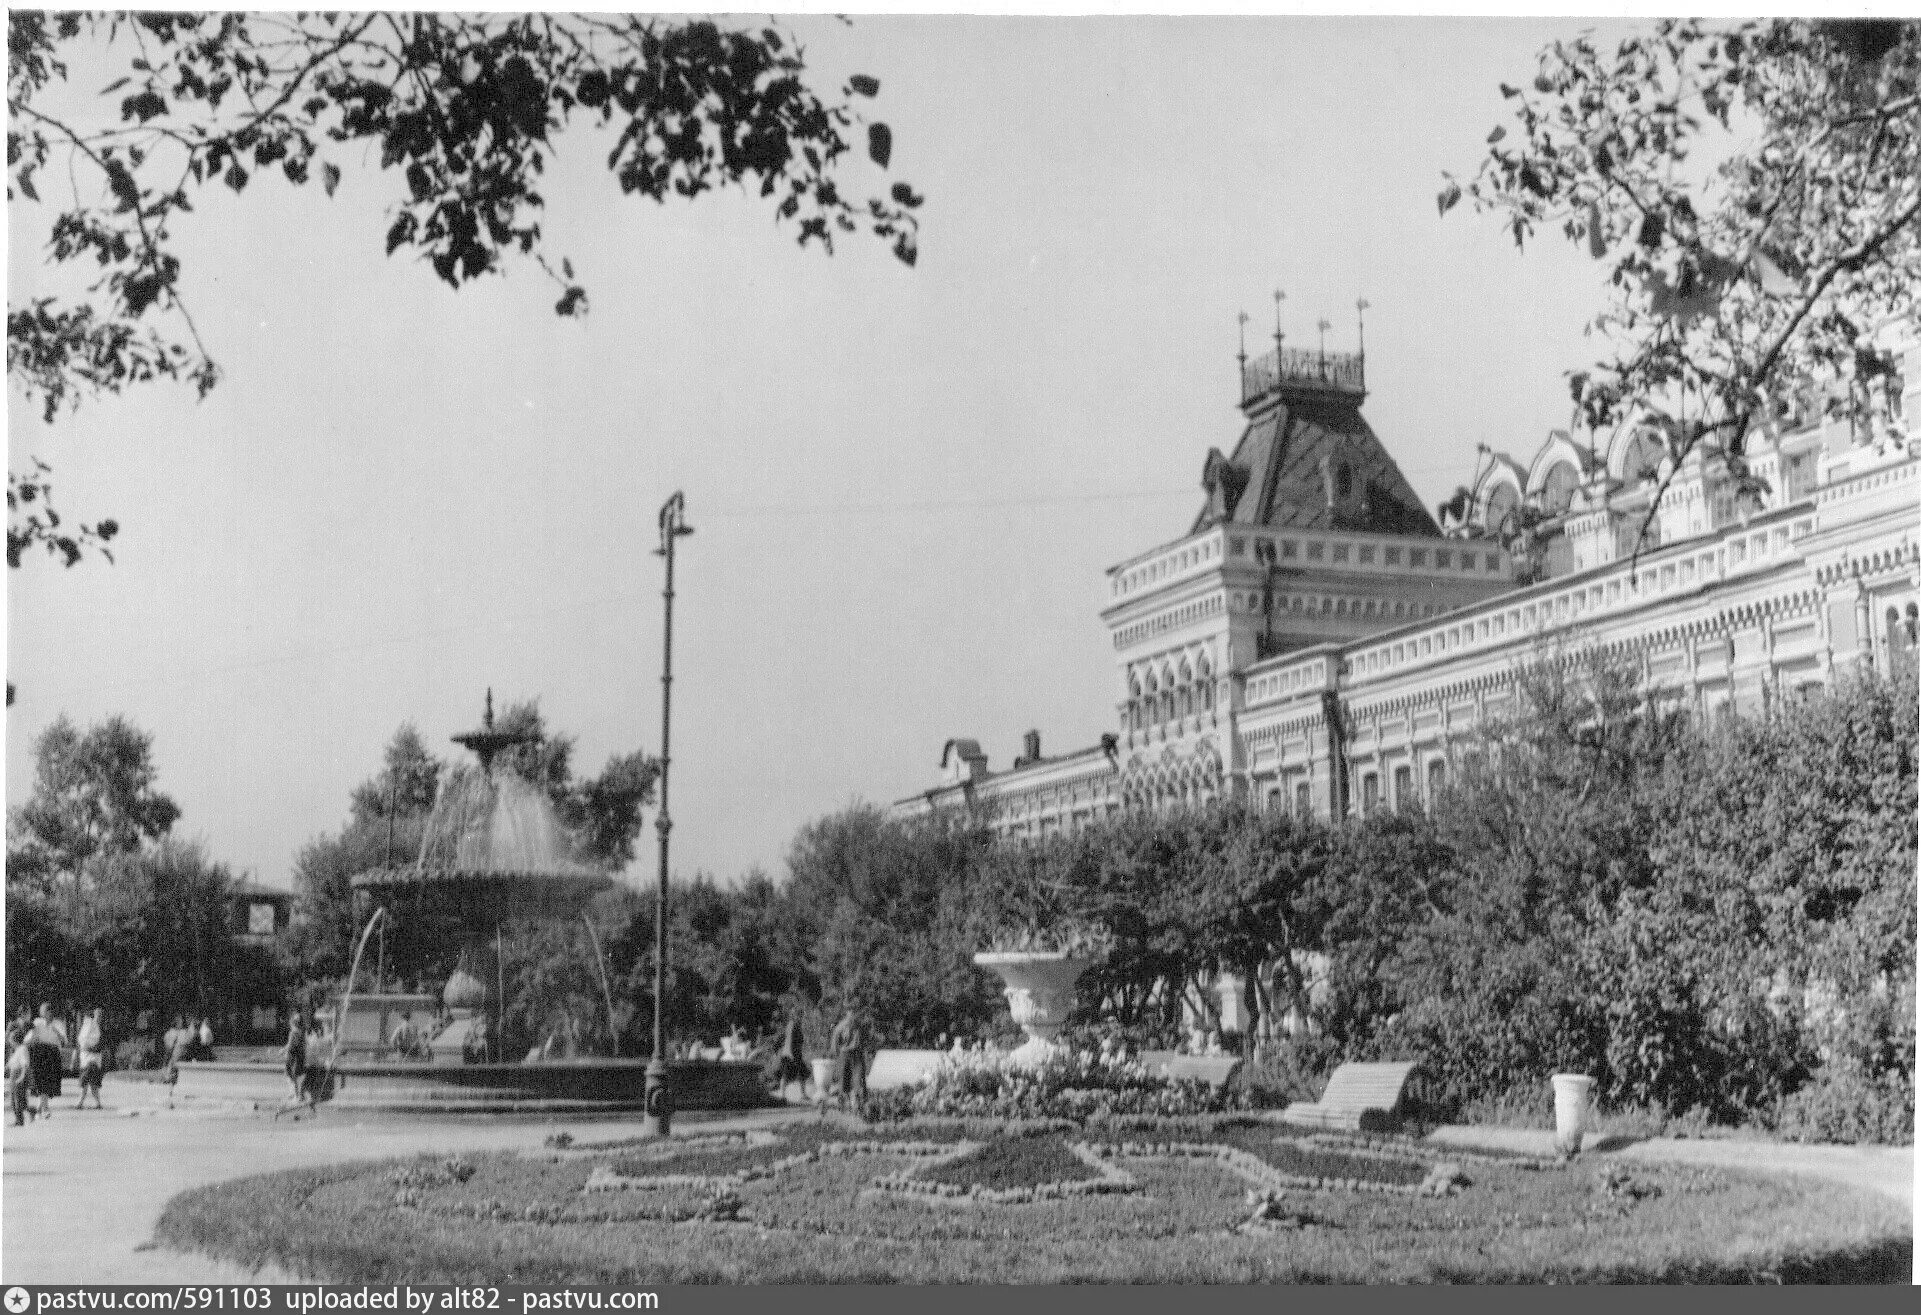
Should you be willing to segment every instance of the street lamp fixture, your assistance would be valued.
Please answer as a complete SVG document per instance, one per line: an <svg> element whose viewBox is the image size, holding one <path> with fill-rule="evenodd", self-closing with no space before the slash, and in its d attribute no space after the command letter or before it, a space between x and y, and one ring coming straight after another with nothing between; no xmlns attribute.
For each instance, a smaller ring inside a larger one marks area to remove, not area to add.
<svg viewBox="0 0 1921 1315"><path fill-rule="evenodd" d="M670 833L669 786L675 543L678 538L694 532L684 521L684 495L677 490L659 510L660 546L655 553L665 559L662 695L659 786L660 796L656 825L659 842L659 868L655 916L655 954L653 1035L652 1056L645 1075L646 1128L651 1135L666 1136L671 1130L673 1099L665 1045L664 1012L668 959L669 837Z"/></svg>

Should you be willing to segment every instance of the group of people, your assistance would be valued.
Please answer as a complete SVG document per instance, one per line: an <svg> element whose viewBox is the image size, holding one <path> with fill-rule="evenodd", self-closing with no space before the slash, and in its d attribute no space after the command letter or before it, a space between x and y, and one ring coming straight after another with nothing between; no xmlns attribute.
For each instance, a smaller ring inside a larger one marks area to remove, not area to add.
<svg viewBox="0 0 1921 1315"><path fill-rule="evenodd" d="M16 1126L24 1125L30 1118L50 1118L52 1101L60 1098L70 1050L74 1053L73 1066L81 1087L77 1109L84 1109L90 1092L96 1109L102 1108L101 1091L105 1068L102 1010L96 1008L84 1016L71 1036L67 1024L55 1016L51 1003L42 1003L37 1014L17 1020L8 1030L5 1067L8 1102Z"/></svg>
<svg viewBox="0 0 1921 1315"><path fill-rule="evenodd" d="M868 1060L868 1036L856 1010L847 1008L829 1036L830 1090L815 1089L814 1100L824 1102L832 1093L843 1109L857 1104L866 1094L865 1082ZM784 1099L790 1087L798 1084L803 1101L814 1076L807 1058L803 1030L799 1017L791 1015L784 1028L772 1075L774 1092Z"/></svg>
<svg viewBox="0 0 1921 1315"><path fill-rule="evenodd" d="M292 1012L287 1039L283 1049L283 1065L290 1087L289 1102L283 1109L305 1106L313 1110L325 1094L332 1067L326 1036L313 1016L302 1008Z"/></svg>

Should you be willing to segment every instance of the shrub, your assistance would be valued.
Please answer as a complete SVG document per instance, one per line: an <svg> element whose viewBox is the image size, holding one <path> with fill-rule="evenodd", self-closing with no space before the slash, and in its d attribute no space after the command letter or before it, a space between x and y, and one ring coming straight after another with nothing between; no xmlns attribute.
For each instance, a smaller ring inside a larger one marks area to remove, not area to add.
<svg viewBox="0 0 1921 1315"><path fill-rule="evenodd" d="M1253 1108L1283 1108L1290 1103L1315 1101L1325 1086L1327 1077L1343 1058L1338 1044L1325 1038L1303 1037L1265 1050L1254 1060L1243 1065L1230 1081L1230 1088L1244 1094L1245 1102Z"/></svg>
<svg viewBox="0 0 1921 1315"><path fill-rule="evenodd" d="M1913 1073L1890 1070L1875 1080L1851 1068L1824 1067L1812 1082L1782 1100L1776 1122L1777 1131L1788 1140L1908 1145L1913 1143L1915 1114Z"/></svg>

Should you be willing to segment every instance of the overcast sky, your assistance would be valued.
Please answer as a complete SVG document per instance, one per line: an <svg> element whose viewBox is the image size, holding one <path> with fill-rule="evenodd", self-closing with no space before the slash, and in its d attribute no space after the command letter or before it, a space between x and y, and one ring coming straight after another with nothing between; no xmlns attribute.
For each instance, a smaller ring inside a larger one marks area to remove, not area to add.
<svg viewBox="0 0 1921 1315"><path fill-rule="evenodd" d="M177 228L187 296L225 380L205 402L170 384L88 403L50 426L9 396L9 454L53 463L64 515L121 520L116 559L63 570L43 558L9 574L8 802L31 786L31 740L62 711L83 725L120 712L153 734L161 782L216 858L283 886L302 843L339 825L396 727L410 720L437 749L478 721L484 689L503 702L534 696L592 773L614 752L659 748L660 577L654 513L678 487L698 533L682 542L675 630L674 847L676 873L780 872L797 826L858 799L885 802L933 785L944 740L973 735L1004 768L1031 726L1051 754L1085 746L1114 725L1118 685L1101 621L1106 567L1184 532L1198 505L1204 455L1236 440L1235 314L1252 313L1258 351L1280 287L1291 341L1353 345L1355 299L1366 296L1370 422L1430 506L1472 475L1477 441L1525 456L1569 416L1564 372L1594 359L1581 327L1598 307L1597 266L1553 237L1519 254L1492 217L1435 214L1441 172L1470 173L1503 109L1496 84L1532 77L1539 47L1582 26L1563 20L796 19L822 88L862 71L882 80L877 112L895 128L894 173L926 195L918 268L906 269L872 238L803 253L762 203L736 194L665 208L620 197L591 134L566 139L547 187L549 251L570 256L593 296L587 320L557 320L554 288L530 265L454 294L410 259L382 257L383 214L400 181L352 158L335 199L267 181L237 199L209 188ZM10 205L10 300L39 288L46 207ZM652 843L628 876L652 880ZM887 184L863 165L849 185Z"/></svg>

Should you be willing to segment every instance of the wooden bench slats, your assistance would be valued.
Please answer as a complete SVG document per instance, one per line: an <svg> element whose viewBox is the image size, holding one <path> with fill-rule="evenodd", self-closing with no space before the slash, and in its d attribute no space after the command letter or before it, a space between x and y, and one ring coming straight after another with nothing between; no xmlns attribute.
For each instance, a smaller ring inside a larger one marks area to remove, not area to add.
<svg viewBox="0 0 1921 1315"><path fill-rule="evenodd" d="M1410 1061L1342 1064L1330 1078L1318 1103L1296 1102L1282 1111L1285 1120L1321 1127L1356 1129L1391 1126L1407 1081L1417 1065Z"/></svg>

